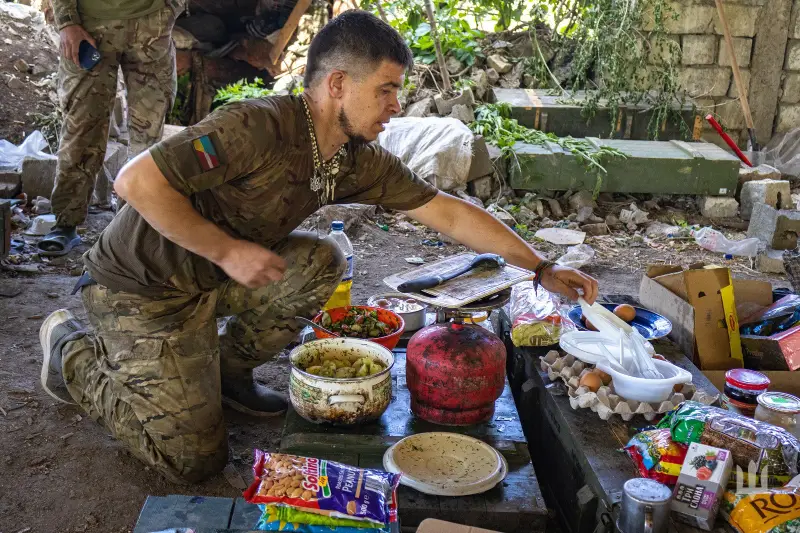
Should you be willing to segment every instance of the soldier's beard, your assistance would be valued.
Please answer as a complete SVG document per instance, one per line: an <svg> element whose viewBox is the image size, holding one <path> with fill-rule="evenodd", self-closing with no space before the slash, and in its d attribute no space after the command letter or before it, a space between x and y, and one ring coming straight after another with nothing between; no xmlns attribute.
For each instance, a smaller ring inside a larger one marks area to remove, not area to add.
<svg viewBox="0 0 800 533"><path fill-rule="evenodd" d="M353 126L343 108L341 108L338 117L339 124L342 130L348 138L351 143L356 145L367 144L369 140L354 131Z"/></svg>

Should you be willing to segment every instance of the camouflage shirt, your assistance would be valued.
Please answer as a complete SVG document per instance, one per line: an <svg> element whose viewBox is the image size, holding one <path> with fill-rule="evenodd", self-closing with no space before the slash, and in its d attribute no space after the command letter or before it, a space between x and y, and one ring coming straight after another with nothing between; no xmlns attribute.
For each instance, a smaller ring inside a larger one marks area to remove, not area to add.
<svg viewBox="0 0 800 533"><path fill-rule="evenodd" d="M197 212L233 236L275 248L310 215L320 207L318 195L310 189L313 161L307 123L299 97L285 96L251 100L224 106L196 125L151 147L150 153L170 184L189 198ZM85 255L85 264L93 278L113 291L123 291L141 294L158 294L166 288L175 288L188 292L211 290L226 280L224 272L211 262L175 244L154 230L130 205L126 205L101 235L99 240ZM383 206L390 209L409 210L421 207L437 194L436 188L416 176L396 157L375 144L351 145L336 177L335 204L357 203Z"/></svg>
<svg viewBox="0 0 800 533"><path fill-rule="evenodd" d="M142 17L166 7L165 0L51 0L53 8L56 28L60 30L67 26L75 24L82 24L84 18L104 20L125 20ZM172 4L177 0L171 0Z"/></svg>

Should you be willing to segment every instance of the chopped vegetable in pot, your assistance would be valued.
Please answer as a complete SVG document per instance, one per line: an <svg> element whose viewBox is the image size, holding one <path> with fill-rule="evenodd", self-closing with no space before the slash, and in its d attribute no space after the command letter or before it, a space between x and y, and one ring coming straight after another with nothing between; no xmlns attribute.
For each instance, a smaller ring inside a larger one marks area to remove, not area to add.
<svg viewBox="0 0 800 533"><path fill-rule="evenodd" d="M318 354L298 360L294 363L301 369L311 374L325 377L345 379L370 376L381 372L387 368L378 358L370 356L357 357L345 355L341 353L328 353L323 355Z"/></svg>
<svg viewBox="0 0 800 533"><path fill-rule="evenodd" d="M329 313L323 312L321 319L321 325L326 328L345 337L366 338L374 338L386 336L394 332L394 328L379 320L377 310L364 309L351 307L343 318L337 322L333 322Z"/></svg>

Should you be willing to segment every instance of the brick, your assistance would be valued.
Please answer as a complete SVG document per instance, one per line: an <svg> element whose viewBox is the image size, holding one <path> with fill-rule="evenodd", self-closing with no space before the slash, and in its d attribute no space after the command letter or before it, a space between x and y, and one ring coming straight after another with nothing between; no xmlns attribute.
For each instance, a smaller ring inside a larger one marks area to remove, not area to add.
<svg viewBox="0 0 800 533"><path fill-rule="evenodd" d="M792 210L777 210L766 204L756 204L753 209L748 229L748 237L756 237L773 249L780 250L795 249L798 244L798 235L800 235L800 211Z"/></svg>
<svg viewBox="0 0 800 533"><path fill-rule="evenodd" d="M745 220L749 220L755 205L761 203L768 205L776 209L791 208L792 206L790 185L789 181L768 179L766 180L759 180L749 181L743 184L740 197L741 205L741 217Z"/></svg>
<svg viewBox="0 0 800 533"><path fill-rule="evenodd" d="M715 114L718 121L726 128L730 130L738 130L746 127L746 123L740 102L736 99L723 98L719 100L715 108Z"/></svg>
<svg viewBox="0 0 800 533"><path fill-rule="evenodd" d="M787 47L787 50L785 64L785 70L800 71L800 40L792 40Z"/></svg>
<svg viewBox="0 0 800 533"><path fill-rule="evenodd" d="M744 69L740 71L743 84L747 91L749 96L749 91L751 75L750 70ZM738 89L734 80L732 78L728 94L728 96L732 98L739 98Z"/></svg>
<svg viewBox="0 0 800 533"><path fill-rule="evenodd" d="M682 53L681 60L683 65L708 65L714 63L716 56L717 38L713 35L686 35L682 37Z"/></svg>
<svg viewBox="0 0 800 533"><path fill-rule="evenodd" d="M735 198L715 196L706 196L699 199L699 207L702 215L708 218L731 218L736 217L739 209L739 205Z"/></svg>
<svg viewBox="0 0 800 533"><path fill-rule="evenodd" d="M779 107L777 124L775 129L777 134L778 133L786 132L796 128L800 127L800 105L796 104L781 104Z"/></svg>
<svg viewBox="0 0 800 533"><path fill-rule="evenodd" d="M679 76L680 85L691 97L698 96L710 96L714 97L723 96L727 94L729 88L731 76L731 72L729 68L721 67L686 67L681 69Z"/></svg>
<svg viewBox="0 0 800 533"><path fill-rule="evenodd" d="M36 198L37 196L50 197L54 186L57 160L54 156L52 159L39 159L24 157L22 164L22 191L27 194L28 198Z"/></svg>
<svg viewBox="0 0 800 533"><path fill-rule="evenodd" d="M781 101L785 103L800 103L800 73L787 73L784 80Z"/></svg>
<svg viewBox="0 0 800 533"><path fill-rule="evenodd" d="M762 8L755 6L728 4L726 3L724 7L726 17L732 37L754 37L756 33L756 23L760 12ZM714 24L714 31L719 35L725 34L721 23L715 8L714 10L713 20Z"/></svg>
<svg viewBox="0 0 800 533"><path fill-rule="evenodd" d="M800 39L800 5L795 1L793 8L792 17L789 30L789 38Z"/></svg>
<svg viewBox="0 0 800 533"><path fill-rule="evenodd" d="M668 7L681 15L675 21L669 12L664 15L664 29L667 33L674 34L703 34L710 33L714 27L714 19L716 15L716 9L713 4L708 5L696 4L683 4L679 2L669 2ZM655 28L655 21L651 6L643 14L643 30L652 32Z"/></svg>
<svg viewBox="0 0 800 533"><path fill-rule="evenodd" d="M752 50L753 39L749 38L732 38L733 47L739 68L749 67ZM727 45L724 38L720 38L719 46L718 63L721 66L732 66Z"/></svg>
<svg viewBox="0 0 800 533"><path fill-rule="evenodd" d="M784 252L783 250L774 250L770 248L766 248L765 252L760 252L756 262L758 271L765 273L785 274L786 270L784 264L783 256Z"/></svg>
<svg viewBox="0 0 800 533"><path fill-rule="evenodd" d="M676 35L664 35L660 38L652 37L649 40L650 51L649 54L649 62L655 64L678 64L681 60L681 46L680 37Z"/></svg>

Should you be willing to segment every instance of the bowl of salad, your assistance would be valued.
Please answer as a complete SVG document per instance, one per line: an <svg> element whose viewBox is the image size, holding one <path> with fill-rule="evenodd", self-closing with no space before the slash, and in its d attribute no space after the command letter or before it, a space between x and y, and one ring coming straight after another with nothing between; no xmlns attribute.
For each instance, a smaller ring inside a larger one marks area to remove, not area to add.
<svg viewBox="0 0 800 533"><path fill-rule="evenodd" d="M360 338L375 342L391 350L397 345L404 328L404 319L391 310L368 306L347 306L321 311L312 321L343 337ZM315 334L318 339L331 338L328 334L315 329Z"/></svg>

